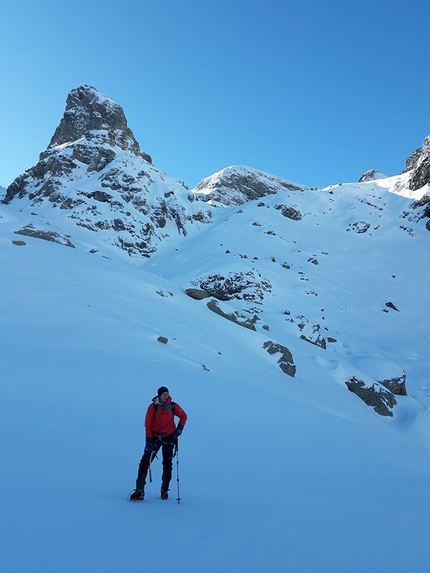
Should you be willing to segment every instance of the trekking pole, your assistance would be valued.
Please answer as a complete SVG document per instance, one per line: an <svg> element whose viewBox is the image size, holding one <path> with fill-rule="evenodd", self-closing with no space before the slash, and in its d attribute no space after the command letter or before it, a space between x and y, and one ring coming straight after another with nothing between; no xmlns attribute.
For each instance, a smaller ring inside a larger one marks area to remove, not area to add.
<svg viewBox="0 0 430 573"><path fill-rule="evenodd" d="M149 472L149 478L151 484L152 482L152 472L151 465L153 461L157 455L152 451L151 450L150 454L148 470Z"/></svg>
<svg viewBox="0 0 430 573"><path fill-rule="evenodd" d="M178 494L177 501L179 505L181 500L180 495L180 491L179 472L179 466L178 447L178 438L176 441L175 456L176 454L176 466L177 482L177 486Z"/></svg>
<svg viewBox="0 0 430 573"><path fill-rule="evenodd" d="M152 471L151 467L152 459L152 452L150 453L149 464L149 468L148 466L149 474L149 480L151 484L152 482Z"/></svg>

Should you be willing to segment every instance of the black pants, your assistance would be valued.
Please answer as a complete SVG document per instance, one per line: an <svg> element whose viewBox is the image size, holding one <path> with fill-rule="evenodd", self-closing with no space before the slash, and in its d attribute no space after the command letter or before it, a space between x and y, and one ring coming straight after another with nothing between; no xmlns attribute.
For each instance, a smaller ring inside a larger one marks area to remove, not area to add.
<svg viewBox="0 0 430 573"><path fill-rule="evenodd" d="M175 437L171 434L163 438L153 438L153 448L151 452L145 450L139 464L138 474L136 482L136 488L144 491L144 487L146 483L146 478L150 462L152 463L161 447L162 451L162 463L163 469L161 490L166 492L169 488L169 484L171 480L172 476L174 449L176 441Z"/></svg>

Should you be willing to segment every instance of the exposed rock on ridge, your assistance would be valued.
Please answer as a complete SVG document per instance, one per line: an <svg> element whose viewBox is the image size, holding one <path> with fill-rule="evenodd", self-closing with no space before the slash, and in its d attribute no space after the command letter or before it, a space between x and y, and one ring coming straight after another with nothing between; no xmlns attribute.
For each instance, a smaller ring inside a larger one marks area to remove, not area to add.
<svg viewBox="0 0 430 573"><path fill-rule="evenodd" d="M422 195L410 205L410 209L404 212L403 216L412 222L417 222L423 219L427 219L426 223L426 227L430 232L430 136L427 136L424 140L423 144L410 155L406 161L404 172L406 180L399 185L400 189L405 187L414 192L422 190Z"/></svg>
<svg viewBox="0 0 430 573"><path fill-rule="evenodd" d="M291 191L297 191L307 189L305 187L260 171L254 169L250 167L240 166L231 166L220 171L209 177L202 180L192 191L199 199L208 202L218 205L230 206L235 205L241 205L249 201L262 198L265 196L288 190Z"/></svg>
<svg viewBox="0 0 430 573"><path fill-rule="evenodd" d="M111 146L116 145L124 150L128 149L136 155L140 155L151 164L152 160L148 154L141 152L139 145L128 125L122 107L109 97L103 96L92 86L84 85L71 91L66 100L66 111L50 142L48 149L61 145L74 142L83 137L91 139L90 131L104 131L104 138Z"/></svg>
<svg viewBox="0 0 430 573"><path fill-rule="evenodd" d="M406 161L403 173L410 171L409 188L414 191L420 189L430 183L430 136L427 136L424 140L423 144L410 155Z"/></svg>
<svg viewBox="0 0 430 573"><path fill-rule="evenodd" d="M381 171L374 169L372 169L367 171L360 177L359 182L373 181L374 180L386 178L386 174L385 176Z"/></svg>

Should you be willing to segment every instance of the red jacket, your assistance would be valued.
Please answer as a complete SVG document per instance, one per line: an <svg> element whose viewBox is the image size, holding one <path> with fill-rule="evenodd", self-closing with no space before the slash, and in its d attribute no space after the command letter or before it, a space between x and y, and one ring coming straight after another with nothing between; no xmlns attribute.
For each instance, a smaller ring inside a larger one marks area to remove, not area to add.
<svg viewBox="0 0 430 573"><path fill-rule="evenodd" d="M177 403L173 403L170 396L164 405L158 397L154 397L150 406L148 407L145 420L146 437L166 436L173 433L176 428L174 417L175 416L179 418L179 424L185 426L187 415Z"/></svg>

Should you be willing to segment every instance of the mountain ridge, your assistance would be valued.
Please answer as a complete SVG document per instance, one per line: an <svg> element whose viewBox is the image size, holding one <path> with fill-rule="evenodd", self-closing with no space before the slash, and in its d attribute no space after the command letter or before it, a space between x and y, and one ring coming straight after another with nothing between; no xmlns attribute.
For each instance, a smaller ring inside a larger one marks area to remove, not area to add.
<svg viewBox="0 0 430 573"><path fill-rule="evenodd" d="M66 234L74 234L70 222L94 233L102 234L104 239L134 257L151 256L163 240L175 233L186 235L193 227L210 223L214 209L240 205L284 190L305 191L307 187L249 167L241 166L228 167L204 179L189 192L184 183L172 178L153 166L151 156L141 150L128 124L122 107L109 97L102 94L92 86L84 85L71 91L66 100L65 112L46 150L40 153L39 161L16 179L6 190L2 201L6 204L18 199L27 199L31 207L56 207L67 214L63 218ZM388 179L393 182L390 190L398 194L408 195L419 201L410 208L416 211L415 219L429 218L427 199L430 176L427 169L430 137L407 159L405 171L395 178L388 178L376 170L370 170L361 177L359 182ZM117 234L115 240L108 234L113 231Z"/></svg>

